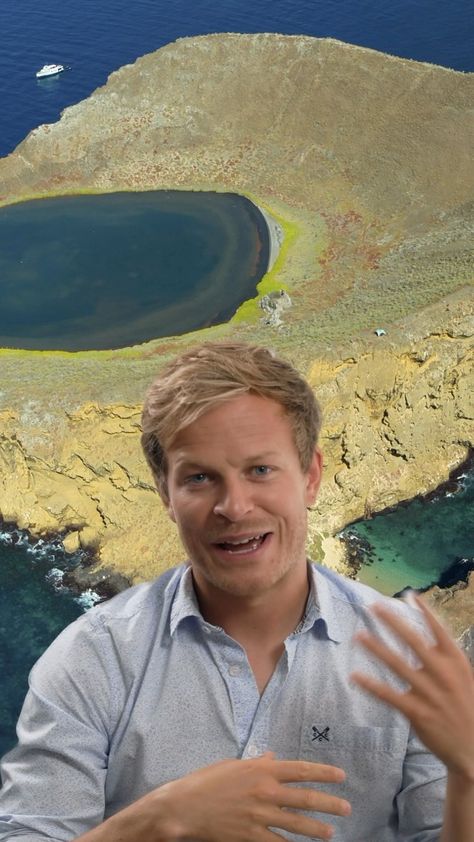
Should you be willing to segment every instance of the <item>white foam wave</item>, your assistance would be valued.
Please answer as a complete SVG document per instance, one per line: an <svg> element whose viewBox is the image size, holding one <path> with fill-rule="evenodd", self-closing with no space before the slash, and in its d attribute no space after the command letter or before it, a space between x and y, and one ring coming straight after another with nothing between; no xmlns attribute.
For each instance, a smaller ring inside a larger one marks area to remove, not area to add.
<svg viewBox="0 0 474 842"><path fill-rule="evenodd" d="M101 598L96 592L91 589L87 589L82 593L79 596L75 597L75 601L85 610L89 609L99 602Z"/></svg>

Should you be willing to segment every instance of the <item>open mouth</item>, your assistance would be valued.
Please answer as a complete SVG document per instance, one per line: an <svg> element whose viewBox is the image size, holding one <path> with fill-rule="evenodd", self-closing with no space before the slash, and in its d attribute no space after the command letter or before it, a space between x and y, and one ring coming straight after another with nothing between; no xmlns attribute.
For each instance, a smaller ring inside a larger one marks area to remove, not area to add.
<svg viewBox="0 0 474 842"><path fill-rule="evenodd" d="M216 546L234 555L237 555L255 551L260 548L267 539L270 533L262 533L243 539L236 539L232 541L216 542Z"/></svg>

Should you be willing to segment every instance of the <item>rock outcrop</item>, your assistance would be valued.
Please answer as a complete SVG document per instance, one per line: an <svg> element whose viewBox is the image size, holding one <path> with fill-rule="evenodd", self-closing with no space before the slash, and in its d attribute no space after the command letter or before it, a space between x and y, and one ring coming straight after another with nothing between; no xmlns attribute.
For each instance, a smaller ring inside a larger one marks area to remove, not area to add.
<svg viewBox="0 0 474 842"><path fill-rule="evenodd" d="M282 318L284 311L290 308L292 303L289 295L282 289L278 291L272 291L261 298L258 304L264 312L263 321L265 325L269 325L276 328L284 323Z"/></svg>
<svg viewBox="0 0 474 842"><path fill-rule="evenodd" d="M272 344L308 375L325 408L324 446L326 478L310 528L313 553L331 549L330 563L342 564L333 532L355 517L436 487L467 454L473 425L473 288L474 168L472 164L472 125L473 75L394 58L327 39L270 35L222 35L180 40L114 73L89 99L66 110L57 124L39 127L0 165L1 203L68 192L172 188L241 191L277 219L286 236L272 272L271 290L287 289L292 305L277 328L262 324L257 299L229 324L205 331L206 337L233 337ZM181 551L154 492L138 446L140 403L145 387L165 359L201 338L201 334L153 342L122 351L87 354L28 354L13 350L0 352L0 514L38 534L63 531L68 548L85 547L135 582L178 560ZM474 613L472 582L463 611ZM382 326L388 334L376 337L373 329Z"/></svg>

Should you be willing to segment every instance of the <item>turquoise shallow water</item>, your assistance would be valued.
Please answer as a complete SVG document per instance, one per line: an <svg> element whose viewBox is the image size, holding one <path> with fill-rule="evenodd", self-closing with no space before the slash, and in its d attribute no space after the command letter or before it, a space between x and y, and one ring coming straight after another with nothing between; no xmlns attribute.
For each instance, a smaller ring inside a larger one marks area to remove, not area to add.
<svg viewBox="0 0 474 842"><path fill-rule="evenodd" d="M174 191L152 191L88 196L71 196L25 202L0 209L0 347L48 350L112 349L141 343L160 337L179 334L228 320L243 301L256 295L256 286L268 268L269 242L267 225L260 211L247 198L233 194Z"/></svg>
<svg viewBox="0 0 474 842"><path fill-rule="evenodd" d="M408 586L421 589L439 581L445 572L456 562L459 570L467 570L474 560L474 468L458 480L458 489L432 496L427 500L417 498L392 510L377 515L371 519L358 522L347 527L342 533L350 556L362 563L356 579L388 595L393 595Z"/></svg>

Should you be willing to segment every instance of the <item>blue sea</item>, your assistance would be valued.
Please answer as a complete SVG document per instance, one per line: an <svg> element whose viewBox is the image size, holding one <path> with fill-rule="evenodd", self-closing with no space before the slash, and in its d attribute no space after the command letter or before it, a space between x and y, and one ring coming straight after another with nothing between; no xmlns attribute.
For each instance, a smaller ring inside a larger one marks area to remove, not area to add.
<svg viewBox="0 0 474 842"><path fill-rule="evenodd" d="M86 609L98 601L98 595L89 590L78 597L63 585L63 573L82 561L84 555L67 556L59 540L47 543L41 540L31 540L26 533L16 529L4 531L0 523L0 724L0 756L15 743L15 725L27 687L27 678L30 669L46 648L65 626L72 622Z"/></svg>
<svg viewBox="0 0 474 842"><path fill-rule="evenodd" d="M159 0L0 0L0 157L8 154L37 125L56 121L64 108L85 98L97 87L103 85L112 71L180 37L217 32L274 32L334 38L399 56L437 64L463 71L474 71L474 4L471 0L299 0ZM35 72L46 63L61 63L70 67L69 71L56 78L36 81Z"/></svg>

